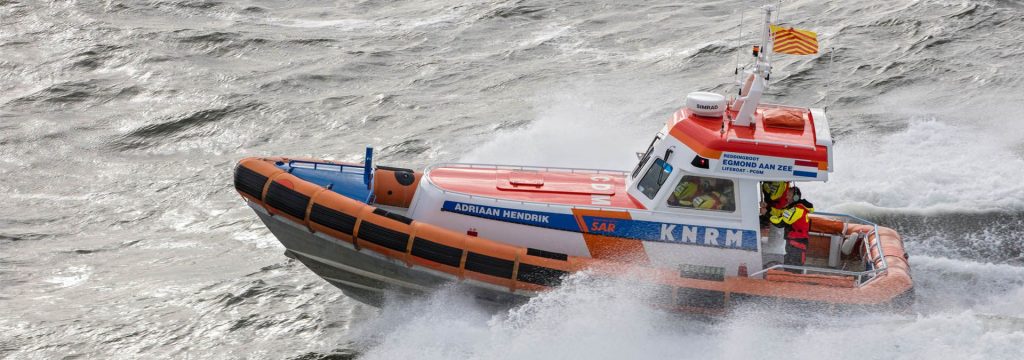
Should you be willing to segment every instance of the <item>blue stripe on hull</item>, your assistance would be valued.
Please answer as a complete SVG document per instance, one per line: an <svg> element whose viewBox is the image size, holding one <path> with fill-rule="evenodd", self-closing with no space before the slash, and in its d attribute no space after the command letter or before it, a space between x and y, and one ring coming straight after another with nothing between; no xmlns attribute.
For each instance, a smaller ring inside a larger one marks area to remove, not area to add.
<svg viewBox="0 0 1024 360"><path fill-rule="evenodd" d="M586 229L581 229L576 217L572 214L545 212L498 207L449 201L445 201L440 210L444 211L498 221L514 223L543 228L648 241L683 244L752 251L757 251L757 233L752 230L723 228L707 226L602 217L598 216L582 216L582 221Z"/></svg>

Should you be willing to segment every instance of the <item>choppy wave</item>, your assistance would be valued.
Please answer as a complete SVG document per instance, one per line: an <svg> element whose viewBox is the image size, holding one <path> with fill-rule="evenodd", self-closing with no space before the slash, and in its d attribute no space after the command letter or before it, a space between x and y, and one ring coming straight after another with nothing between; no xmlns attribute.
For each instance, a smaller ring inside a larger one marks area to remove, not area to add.
<svg viewBox="0 0 1024 360"><path fill-rule="evenodd" d="M585 274L574 275L559 289L540 295L521 307L497 315L475 308L473 303L451 290L442 291L422 301L385 306L379 318L366 325L358 343L368 345L362 357L368 359L416 358L515 359L526 357L548 359L577 358L708 358L712 359L765 358L817 359L825 352L838 359L861 359L866 353L855 351L837 351L857 338L873 350L869 358L969 357L1016 358L1024 353L1015 343L1024 340L1024 310L1007 305L1020 300L1024 285L1021 281L1021 268L959 261L943 258L915 257L920 293L940 302L918 303L916 314L886 314L795 317L785 314L741 310L728 318L712 322L665 313L646 306L644 290L628 283L594 279Z"/></svg>
<svg viewBox="0 0 1024 360"><path fill-rule="evenodd" d="M949 124L930 119L911 121L906 128L887 134L851 134L838 142L835 156L836 168L830 182L809 186L821 203L840 209L848 208L854 210L868 209L880 211L888 210L917 214L1003 212L1024 213L1024 183L1014 180L1024 176L1024 159L1010 147L993 136L990 128L979 128L965 124Z"/></svg>
<svg viewBox="0 0 1024 360"><path fill-rule="evenodd" d="M1024 3L992 0L853 2L790 1L783 4L782 22L818 31L824 53L816 57L779 57L768 96L773 101L828 107L836 143L836 170L828 183L802 185L819 209L852 212L898 229L907 243L919 291L914 313L799 320L751 311L713 322L682 318L641 306L642 290L580 277L509 312L478 308L454 287L425 299L394 303L379 311L351 301L281 253L281 247L231 190L230 171L237 158L254 155L289 155L360 161L363 146L374 146L385 164L416 168L434 162L463 161L626 169L690 90L734 91L735 53L748 51L755 12L748 10L743 28L737 18L746 2L723 0L689 6L668 2L573 3L560 1L462 2L341 2L328 5L271 0L258 2L173 0L169 1L0 2L0 193L6 194L0 212L0 354L18 358L86 357L293 358L474 358L805 357L828 352L840 358L871 357L848 349L852 338L870 342L894 357L1021 358L1024 244L1024 143L1021 110Z"/></svg>

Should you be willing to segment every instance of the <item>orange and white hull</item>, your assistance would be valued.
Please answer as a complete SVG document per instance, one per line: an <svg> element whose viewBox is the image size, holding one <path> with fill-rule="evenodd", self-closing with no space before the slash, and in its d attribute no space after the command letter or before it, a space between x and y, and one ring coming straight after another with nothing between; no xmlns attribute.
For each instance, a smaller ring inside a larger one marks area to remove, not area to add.
<svg viewBox="0 0 1024 360"><path fill-rule="evenodd" d="M562 252L489 239L484 236L474 236L390 211L413 203L412 195L422 178L419 173L399 175L385 168L375 176L373 193L379 195L377 205L367 204L285 171L279 165L284 158L248 158L241 161L235 171L236 189L293 256L319 275L355 298L373 304L378 303L387 289L414 293L425 292L451 282L460 282L470 286L478 297L504 303L515 302L558 285L565 275L584 270L609 276L637 276L659 290L658 306L703 313L719 314L744 304L814 306L832 309L904 307L912 296L912 281L901 239L895 231L885 228L875 232L865 226L818 218L811 224L819 235L812 238L808 256L821 256L829 251L828 233L872 233L865 240L864 253L880 249L877 257L855 253L848 256L868 256L878 262L870 267L885 266L885 271L874 273L868 281L851 276L799 274L770 270L756 277L725 274L714 276L681 273L680 269L637 258L594 256L592 250L581 253ZM614 251L614 246L601 251Z"/></svg>

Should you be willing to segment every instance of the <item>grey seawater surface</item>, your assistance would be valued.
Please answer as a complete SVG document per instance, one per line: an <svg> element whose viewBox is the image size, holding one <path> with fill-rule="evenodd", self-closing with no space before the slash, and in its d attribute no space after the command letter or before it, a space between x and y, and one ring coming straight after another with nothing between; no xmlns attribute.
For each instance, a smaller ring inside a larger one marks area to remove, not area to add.
<svg viewBox="0 0 1024 360"><path fill-rule="evenodd" d="M626 169L690 90L734 92L735 55L748 52L758 2L372 1L0 1L0 195L0 356L12 358L455 358L821 358L1021 358L1024 335L1024 130L1023 101L1024 3L1017 1L966 1L784 2L782 22L818 31L824 50L819 56L778 56L768 101L828 107L836 143L836 171L828 183L803 186L818 208L857 213L901 230L910 250L918 298L913 314L793 320L760 312L709 323L671 316L640 305L634 288L576 276L565 286L506 313L493 314L474 307L453 288L417 301L398 300L379 310L352 301L289 258L231 187L231 169L244 156L285 155L360 161L364 145L377 148L379 163L415 168L448 160ZM747 9L741 39L740 10Z"/></svg>

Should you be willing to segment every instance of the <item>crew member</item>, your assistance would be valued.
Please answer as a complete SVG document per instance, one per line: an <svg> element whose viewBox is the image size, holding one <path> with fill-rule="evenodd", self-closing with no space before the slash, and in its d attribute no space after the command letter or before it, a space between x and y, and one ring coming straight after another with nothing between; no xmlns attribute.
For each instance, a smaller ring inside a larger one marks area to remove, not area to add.
<svg viewBox="0 0 1024 360"><path fill-rule="evenodd" d="M693 200L697 196L701 186L699 178L691 176L686 176L679 183L672 193L668 201L670 205L677 206L684 206L688 207L693 206Z"/></svg>
<svg viewBox="0 0 1024 360"><path fill-rule="evenodd" d="M762 225L767 225L770 217L779 215L787 206L791 201L789 200L790 186L788 182L782 181L776 181L774 182L766 182L762 183L762 197L765 204L766 210L762 217Z"/></svg>
<svg viewBox="0 0 1024 360"><path fill-rule="evenodd" d="M693 199L693 204L694 208L706 210L735 211L735 206L732 201L734 197L732 189L731 182L722 180L713 179L709 186L710 190Z"/></svg>
<svg viewBox="0 0 1024 360"><path fill-rule="evenodd" d="M784 228L784 237L786 241L784 264L803 266L806 261L806 252L809 241L809 215L813 210L813 204L802 198L799 188L785 183L776 182L766 190L771 190L767 199L769 205L768 214L770 223L775 226ZM776 190L785 187L784 191L779 195ZM792 272L801 272L796 270L788 270ZM770 197L777 194L779 197ZM786 203L780 207L781 203Z"/></svg>
<svg viewBox="0 0 1024 360"><path fill-rule="evenodd" d="M695 209L708 210L721 210L724 204L724 200L722 194L713 190L712 192L706 193L693 199L692 203Z"/></svg>

